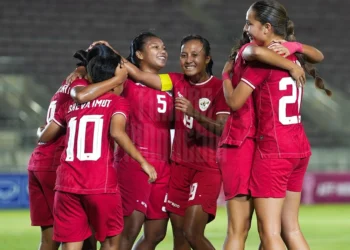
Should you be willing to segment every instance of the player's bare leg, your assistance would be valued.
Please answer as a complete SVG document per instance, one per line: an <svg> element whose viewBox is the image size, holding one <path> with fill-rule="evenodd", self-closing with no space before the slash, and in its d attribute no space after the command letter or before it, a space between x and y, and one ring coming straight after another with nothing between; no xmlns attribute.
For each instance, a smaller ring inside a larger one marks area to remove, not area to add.
<svg viewBox="0 0 350 250"><path fill-rule="evenodd" d="M62 250L81 250L83 245L83 241L79 241L81 242L68 242L62 243Z"/></svg>
<svg viewBox="0 0 350 250"><path fill-rule="evenodd" d="M215 250L215 249L208 239L205 237L204 232L206 226L210 215L204 212L201 205L195 205L187 208L186 211L185 217L184 230L185 236L191 247L195 250Z"/></svg>
<svg viewBox="0 0 350 250"><path fill-rule="evenodd" d="M159 220L147 220L145 221L143 226L144 228L144 232L142 236L133 249L136 250L154 250L159 243L165 238L168 223L168 219L163 219Z"/></svg>
<svg viewBox="0 0 350 250"><path fill-rule="evenodd" d="M118 236L105 237L107 238L102 242L101 241L101 246L100 250L119 250L120 239L120 235L116 235Z"/></svg>
<svg viewBox="0 0 350 250"><path fill-rule="evenodd" d="M97 248L97 241L94 236L94 233L93 235L89 237L89 238L84 241L83 245L82 250L96 250Z"/></svg>
<svg viewBox="0 0 350 250"><path fill-rule="evenodd" d="M258 222L258 229L261 241L262 241L262 247L266 250L285 250L285 246L283 241L281 237L281 219L282 211L284 200L284 198L254 198L253 200Z"/></svg>
<svg viewBox="0 0 350 250"><path fill-rule="evenodd" d="M185 237L184 232L184 223L185 217L172 213L170 213L170 218L172 227L173 235L173 239L174 245L173 250L191 250L191 248L188 242Z"/></svg>
<svg viewBox="0 0 350 250"><path fill-rule="evenodd" d="M120 236L119 246L119 250L131 250L134 243L140 231L145 220L145 215L142 213L138 211L134 210L130 216L125 216L124 219L124 228Z"/></svg>
<svg viewBox="0 0 350 250"><path fill-rule="evenodd" d="M299 214L299 209L301 196L301 192L295 192L287 191L287 192L282 212L282 237L288 249L289 250L309 250L310 248L303 235L300 228L298 216Z"/></svg>
<svg viewBox="0 0 350 250"><path fill-rule="evenodd" d="M39 246L39 250L58 250L60 243L55 241L52 239L53 233L53 226L42 226L41 229L41 242Z"/></svg>
<svg viewBox="0 0 350 250"><path fill-rule="evenodd" d="M237 196L227 201L228 228L226 238L224 243L223 250L244 250L245 242L247 238L249 230L251 226L252 215L254 210L252 201L249 196L241 195L242 196Z"/></svg>

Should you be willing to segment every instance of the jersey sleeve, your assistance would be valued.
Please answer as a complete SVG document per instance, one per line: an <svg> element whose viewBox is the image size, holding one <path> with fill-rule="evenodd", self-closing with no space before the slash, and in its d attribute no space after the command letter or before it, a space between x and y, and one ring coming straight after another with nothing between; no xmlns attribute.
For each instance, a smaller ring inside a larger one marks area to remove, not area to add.
<svg viewBox="0 0 350 250"><path fill-rule="evenodd" d="M163 90L163 89L162 87L162 91L168 91L173 89L181 80L182 78L183 80L183 74L179 73L170 73L166 74L171 81L171 88L167 90Z"/></svg>
<svg viewBox="0 0 350 250"><path fill-rule="evenodd" d="M74 87L81 86L87 86L88 84L87 80L83 79L78 79L74 80L69 86L71 91Z"/></svg>
<svg viewBox="0 0 350 250"><path fill-rule="evenodd" d="M68 105L70 102L71 101L67 101L67 102L60 106L56 112L55 113L53 119L54 122L65 129L66 125L65 117L68 110Z"/></svg>
<svg viewBox="0 0 350 250"><path fill-rule="evenodd" d="M119 114L123 115L127 120L130 112L130 105L128 101L124 98L119 96L115 96L118 97L114 99L114 107L113 111L112 116Z"/></svg>
<svg viewBox="0 0 350 250"><path fill-rule="evenodd" d="M241 80L254 89L261 84L266 81L266 80L269 76L271 73L271 69L264 65L260 63L255 63L251 64L248 64L245 70L242 75Z"/></svg>
<svg viewBox="0 0 350 250"><path fill-rule="evenodd" d="M217 97L217 101L216 105L215 110L216 115L225 114L229 115L230 113L230 109L225 100L223 89L222 87L221 87L218 92Z"/></svg>

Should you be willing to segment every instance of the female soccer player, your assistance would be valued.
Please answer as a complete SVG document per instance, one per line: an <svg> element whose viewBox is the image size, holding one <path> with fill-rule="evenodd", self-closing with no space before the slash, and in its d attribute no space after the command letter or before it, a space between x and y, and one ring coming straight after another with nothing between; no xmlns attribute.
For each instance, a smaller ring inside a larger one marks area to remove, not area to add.
<svg viewBox="0 0 350 250"><path fill-rule="evenodd" d="M148 87L140 82L134 82L128 79L124 84L123 96L132 104L129 121L127 125L127 132L136 147L149 162L155 167L158 174L157 180L150 185L147 180L147 176L140 168L138 163L125 153L121 147L117 149L115 165L118 172L118 180L123 203L124 227L120 241L120 249L131 249L143 225L144 225L144 235L136 245L134 249L154 249L165 236L167 227L168 217L165 207L165 203L170 175L170 128L173 112L173 102L171 93L159 91ZM142 71L157 74L165 66L168 56L163 41L154 34L147 31L134 38L131 44L129 60ZM94 91L90 91L89 87L82 89L76 94L85 96L77 101L83 103L99 96Z"/></svg>
<svg viewBox="0 0 350 250"><path fill-rule="evenodd" d="M63 250L81 249L82 241L91 235L90 224L95 232L96 239L100 241L102 249L119 250L118 236L123 228L122 210L116 172L113 166L114 140L132 157L138 162L149 177L148 181L153 182L157 177L155 169L146 161L135 147L125 132L125 126L129 105L125 99L110 92L94 100L80 105L71 100L65 103L55 115L54 119L44 130L40 138L40 142L47 142L53 139L62 131L62 127L67 127L67 136L65 142L65 150L62 156L61 164L57 171L57 177L54 210L55 221L54 228L54 239L63 243ZM119 62L118 57L105 57L97 56L90 60L87 67L89 79L92 83L103 81L112 77ZM72 222L67 225L67 221Z"/></svg>
<svg viewBox="0 0 350 250"><path fill-rule="evenodd" d="M223 180L223 186L225 197L227 201L228 227L226 239L224 245L224 249L236 249L234 250L244 249L244 245L249 231L253 211L253 207L248 187L251 174L252 161L255 150L255 137L256 129L255 125L256 121L254 105L252 97L248 97L242 108L236 111L232 111L226 124L219 142L219 147L217 151L217 158ZM236 88L247 65L247 60L242 55L246 47L249 46L249 38L244 34L243 38L235 49L231 55L232 63L226 65L223 71L223 80L228 77L228 72L232 72L232 83ZM276 66L282 66L289 65L291 68L291 73L296 77L304 74L302 68L286 59L267 49L262 51L261 56L255 59L277 64ZM230 101L224 84L224 92L227 103L230 107ZM234 60L234 68L231 67Z"/></svg>
<svg viewBox="0 0 350 250"><path fill-rule="evenodd" d="M255 144L256 120L253 100L251 95L240 110L231 112L230 116L225 125L224 131L219 142L219 148L217 152L218 161L223 178L223 184L225 196L227 201L228 227L226 239L224 245L224 249L244 249L244 244L247 237L252 216L253 208L248 189L251 172L252 163L255 150ZM231 61L224 66L223 73L223 79L227 79L226 84L237 86L244 71L249 61L257 60L282 69L288 70L292 77L297 80L302 84L305 78L303 69L289 60L277 55L277 53L286 57L290 54L290 51L301 45L295 42L275 41L268 49L263 47L255 47L252 51L248 35L244 32L243 37L232 51L230 56ZM226 100L228 105L235 100L229 99L228 91L233 87L224 85L224 91ZM232 70L232 84L228 79ZM315 49L303 44L310 50ZM270 52L273 49L276 53Z"/></svg>
<svg viewBox="0 0 350 250"><path fill-rule="evenodd" d="M291 78L288 72L262 64L255 63L247 65L245 71L240 77L240 81L234 90L229 79L225 77L224 83L229 104L232 110L239 110L250 97L253 91L256 108L257 124L257 149L255 153L252 170L252 175L249 186L258 218L258 227L264 250L275 249L285 249L283 240L289 249L309 249L300 229L298 221L298 214L303 177L311 154L310 147L300 120L300 109L303 89ZM275 1L260 1L253 4L247 12L247 22L245 29L252 43L246 47L242 53L244 57L255 53L260 47L268 47L276 40L295 40L292 22L288 19L286 11L282 5ZM298 65L299 61L293 52L303 52L308 60L314 62L319 62L323 60L323 54L310 46L295 43L286 45L291 53L287 58ZM299 83L303 83L306 79L302 75L297 79ZM318 78L319 87L325 89L322 81ZM278 45L274 45L276 50L280 50ZM291 69L290 65L284 69ZM326 89L327 94L331 93Z"/></svg>
<svg viewBox="0 0 350 250"><path fill-rule="evenodd" d="M60 160L64 147L65 134L64 133L49 143L43 144L38 144L31 155L28 166L28 184L30 204L30 213L32 225L41 227L41 243L39 249L42 250L57 250L60 244L52 240L53 232L53 214L54 192L56 177L56 170L60 163ZM78 86L84 86L87 84L85 79L79 79L70 84L64 81L61 86L53 96L51 99L46 118L46 124L50 123L56 111L60 108L62 104L71 99L70 94L71 90ZM118 73L121 70L117 69L117 76L110 79L101 87L96 83L96 87L103 88L107 87L107 91L111 89L111 86L115 86L124 81L123 75ZM86 241L83 249L89 250L97 248L92 238L90 242ZM95 86L92 86L92 90L95 90Z"/></svg>
<svg viewBox="0 0 350 250"><path fill-rule="evenodd" d="M183 73L156 74L148 72L143 72L129 63L126 63L130 77L155 89L165 91L172 90L175 100L175 134L171 157L173 161L166 209L170 214L174 237L174 249L215 249L204 235L206 224L215 218L217 201L221 185L221 177L215 157L218 138L229 113L229 109L225 103L221 81L212 75L212 67L213 63L210 53L210 44L206 39L198 35L188 35L181 42L180 62Z"/></svg>

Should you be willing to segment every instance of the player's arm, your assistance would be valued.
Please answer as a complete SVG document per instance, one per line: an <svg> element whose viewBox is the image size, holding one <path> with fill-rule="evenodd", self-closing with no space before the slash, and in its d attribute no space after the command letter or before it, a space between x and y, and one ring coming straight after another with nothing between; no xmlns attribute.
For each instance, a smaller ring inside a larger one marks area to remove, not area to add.
<svg viewBox="0 0 350 250"><path fill-rule="evenodd" d="M193 118L206 129L217 135L221 135L222 131L223 131L224 125L228 117L228 114L218 114L215 121L205 116L200 112L194 108L190 101L183 97L177 97L175 100L175 109L181 111L188 116Z"/></svg>
<svg viewBox="0 0 350 250"><path fill-rule="evenodd" d="M227 61L223 69L222 74L223 85L223 89L225 100L227 104L230 108L232 111L236 111L242 107L246 101L253 91L254 89L249 86L245 83L241 81L237 86L236 88L233 87L230 74L232 71L233 66L234 62L232 60L228 60L230 61Z"/></svg>
<svg viewBox="0 0 350 250"><path fill-rule="evenodd" d="M322 62L324 58L324 57L323 53L319 50L312 46L300 43L295 41L275 40L273 44L268 47L270 49L282 56L286 57L297 52L303 54L305 58L306 61L313 64Z"/></svg>
<svg viewBox="0 0 350 250"><path fill-rule="evenodd" d="M129 137L125 131L126 121L126 117L122 114L116 113L118 114L113 115L112 120L111 118L110 133L111 135L119 146L124 149L127 154L128 154L141 165L141 167L149 176L149 181L152 182L156 180L157 176L157 174L153 166L150 165L136 148Z"/></svg>
<svg viewBox="0 0 350 250"><path fill-rule="evenodd" d="M247 61L257 61L273 66L283 69L288 70L290 74L297 83L299 85L304 85L306 80L305 73L302 67L287 59L274 52L274 51L264 47L253 45L249 45L242 51L242 57Z"/></svg>
<svg viewBox="0 0 350 250"><path fill-rule="evenodd" d="M223 86L225 99L227 104L231 109L232 111L236 111L240 109L244 104L252 93L254 89L252 88L244 82L240 81L236 88L233 88L232 83L230 79L225 79L223 82Z"/></svg>
<svg viewBox="0 0 350 250"><path fill-rule="evenodd" d="M64 128L57 123L53 120L51 122L47 124L47 125L39 135L38 143L46 143L50 141L54 140L64 133Z"/></svg>
<svg viewBox="0 0 350 250"><path fill-rule="evenodd" d="M123 58L125 66L126 66L128 73L129 77L133 79L134 81L143 83L144 84L149 87L157 90L166 91L172 90L172 83L170 78L168 74L156 74L142 71L137 67L128 61L124 58Z"/></svg>
<svg viewBox="0 0 350 250"><path fill-rule="evenodd" d="M126 69L123 65L119 65L116 69L115 74L115 76L109 79L99 83L90 84L87 86L77 86L71 89L71 90L70 94L74 101L78 103L84 103L93 100L107 92L123 84L127 78L127 73Z"/></svg>
<svg viewBox="0 0 350 250"><path fill-rule="evenodd" d="M127 69L129 77L135 81L137 82L141 82L147 86L154 89L164 91L168 91L172 89L172 84L170 78L168 74L156 74L142 71L137 67L128 61L126 58L122 57L123 62ZM103 44L109 47L116 53L121 56L119 52L114 49L107 41L99 40L101 41L96 41L89 47L93 47L96 44Z"/></svg>

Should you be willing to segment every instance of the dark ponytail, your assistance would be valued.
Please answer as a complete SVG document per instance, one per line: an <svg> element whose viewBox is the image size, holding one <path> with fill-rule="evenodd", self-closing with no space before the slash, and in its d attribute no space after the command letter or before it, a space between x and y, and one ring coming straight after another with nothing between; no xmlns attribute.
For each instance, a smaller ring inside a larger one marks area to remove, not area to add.
<svg viewBox="0 0 350 250"><path fill-rule="evenodd" d="M246 44L250 42L250 40L246 32L243 32L241 39L239 39L231 50L229 57L230 60L235 61L235 59L238 53L241 48L242 47Z"/></svg>
<svg viewBox="0 0 350 250"><path fill-rule="evenodd" d="M180 44L180 48L186 43L189 41L193 40L197 40L201 42L203 46L205 52L205 56L212 56L211 55L211 49L210 44L208 40L199 35L193 34L189 35L188 35L183 38ZM211 57L210 58L210 60L206 67L206 71L209 75L213 75L212 70L214 63Z"/></svg>
<svg viewBox="0 0 350 250"><path fill-rule="evenodd" d="M251 7L255 13L255 18L262 24L270 23L272 27L275 34L280 36L289 41L296 41L294 30L294 24L288 17L286 9L278 1L272 0L262 0L254 3ZM311 64L306 61L304 55L296 53L298 59L305 71L315 79L315 85L316 87L324 90L329 97L332 93L330 90L326 89L322 78L317 75L315 67Z"/></svg>
<svg viewBox="0 0 350 250"><path fill-rule="evenodd" d="M83 50L79 50L74 53L73 57L79 60L79 61L77 64L77 66L83 66L87 67L88 64L91 59L97 56L106 57L116 57L117 55L112 49L107 46L103 44L96 44L95 46L90 49L92 50L87 51Z"/></svg>
<svg viewBox="0 0 350 250"><path fill-rule="evenodd" d="M153 38L151 37L159 38L154 33L148 32L143 32L141 33L133 39L130 45L130 52L128 57L126 59L139 68L140 66L140 62L136 54L137 51L142 51L143 49L143 47L146 42L148 38Z"/></svg>
<svg viewBox="0 0 350 250"><path fill-rule="evenodd" d="M308 74L314 78L315 86L317 88L324 90L327 95L327 96L331 96L332 94L331 90L327 89L325 86L324 81L318 74L315 66L307 61L304 55L300 53L296 53L295 55L296 55L299 61L304 69ZM286 32L287 34L285 39L288 41L296 41L296 39L294 31L294 24L288 17L288 20L286 26Z"/></svg>

